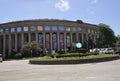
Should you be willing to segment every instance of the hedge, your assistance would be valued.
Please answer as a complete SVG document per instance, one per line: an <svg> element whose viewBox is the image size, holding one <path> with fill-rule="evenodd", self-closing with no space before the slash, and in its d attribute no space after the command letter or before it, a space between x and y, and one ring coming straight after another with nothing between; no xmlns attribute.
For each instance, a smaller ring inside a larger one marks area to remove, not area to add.
<svg viewBox="0 0 120 81"><path fill-rule="evenodd" d="M53 58L56 56L56 58L69 57L79 57L92 55L97 55L99 53L70 53L66 54L61 54L63 55L57 54L49 54L47 55Z"/></svg>
<svg viewBox="0 0 120 81"><path fill-rule="evenodd" d="M78 64L91 63L102 62L109 61L116 60L120 58L119 56L114 56L110 57L98 58L87 59L83 59L69 60L44 60L46 61L42 60L43 61L37 60L30 60L29 63L32 64L36 64L49 65L54 65L58 64L56 65L65 64Z"/></svg>

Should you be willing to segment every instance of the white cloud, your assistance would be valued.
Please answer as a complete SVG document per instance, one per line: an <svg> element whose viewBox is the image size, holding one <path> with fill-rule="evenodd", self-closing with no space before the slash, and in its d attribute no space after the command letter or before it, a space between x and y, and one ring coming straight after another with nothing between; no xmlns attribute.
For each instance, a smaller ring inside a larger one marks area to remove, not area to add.
<svg viewBox="0 0 120 81"><path fill-rule="evenodd" d="M97 0L91 0L92 5L93 4L95 4L99 1Z"/></svg>
<svg viewBox="0 0 120 81"><path fill-rule="evenodd" d="M67 11L71 8L70 7L68 0L60 0L55 4L55 8L58 9L63 12Z"/></svg>

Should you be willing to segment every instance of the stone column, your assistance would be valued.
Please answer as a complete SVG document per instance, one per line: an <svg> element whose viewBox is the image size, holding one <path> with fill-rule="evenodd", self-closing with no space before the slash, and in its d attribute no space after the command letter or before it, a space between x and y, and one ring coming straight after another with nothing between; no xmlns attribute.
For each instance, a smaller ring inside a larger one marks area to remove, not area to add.
<svg viewBox="0 0 120 81"><path fill-rule="evenodd" d="M78 41L78 31L76 34L76 41Z"/></svg>
<svg viewBox="0 0 120 81"><path fill-rule="evenodd" d="M2 44L1 43L2 40L1 39L2 38L0 34L0 52L1 54L2 49L1 48Z"/></svg>
<svg viewBox="0 0 120 81"><path fill-rule="evenodd" d="M71 31L70 35L71 45L71 50L73 50L73 41L72 38L73 40L72 35L73 33Z"/></svg>
<svg viewBox="0 0 120 81"><path fill-rule="evenodd" d="M24 33L22 33L21 36L21 46L25 45L24 44Z"/></svg>
<svg viewBox="0 0 120 81"><path fill-rule="evenodd" d="M45 55L45 32L43 32L43 52Z"/></svg>
<svg viewBox="0 0 120 81"><path fill-rule="evenodd" d="M66 31L64 34L64 46L65 54L67 52L66 45Z"/></svg>
<svg viewBox="0 0 120 81"><path fill-rule="evenodd" d="M11 52L11 34L9 34L9 48L8 53L10 56Z"/></svg>
<svg viewBox="0 0 120 81"><path fill-rule="evenodd" d="M50 34L50 48L52 54L52 31Z"/></svg>
<svg viewBox="0 0 120 81"><path fill-rule="evenodd" d="M36 41L38 44L38 32L35 33L36 37Z"/></svg>
<svg viewBox="0 0 120 81"><path fill-rule="evenodd" d="M17 41L17 34L15 32L15 51L17 51L17 46L18 48Z"/></svg>
<svg viewBox="0 0 120 81"><path fill-rule="evenodd" d="M6 48L6 35L3 35L3 58L5 58Z"/></svg>
<svg viewBox="0 0 120 81"><path fill-rule="evenodd" d="M28 42L31 42L31 33L29 31L28 36Z"/></svg>
<svg viewBox="0 0 120 81"><path fill-rule="evenodd" d="M84 36L83 35L85 34L81 33L82 43L84 43Z"/></svg>
<svg viewBox="0 0 120 81"><path fill-rule="evenodd" d="M57 32L57 39L58 47L58 51L60 51L60 47L59 36L59 32Z"/></svg>

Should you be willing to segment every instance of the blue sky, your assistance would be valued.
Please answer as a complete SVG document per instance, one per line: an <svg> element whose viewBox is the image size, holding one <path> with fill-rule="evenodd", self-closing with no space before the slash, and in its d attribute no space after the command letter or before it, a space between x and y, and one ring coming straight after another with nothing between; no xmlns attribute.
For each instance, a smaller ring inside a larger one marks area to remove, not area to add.
<svg viewBox="0 0 120 81"><path fill-rule="evenodd" d="M108 25L114 30L115 34L116 35L120 35L120 16L120 0L0 0L0 23L4 23L8 22L21 20L36 19L42 19L46 18L51 19L59 19L74 20L72 21L78 20L78 19L83 21L84 22L98 25L100 23L104 23Z"/></svg>

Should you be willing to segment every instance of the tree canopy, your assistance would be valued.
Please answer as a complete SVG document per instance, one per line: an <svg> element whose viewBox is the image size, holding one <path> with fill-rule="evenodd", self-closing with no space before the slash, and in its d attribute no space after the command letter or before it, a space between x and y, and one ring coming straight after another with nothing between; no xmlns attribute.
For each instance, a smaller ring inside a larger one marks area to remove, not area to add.
<svg viewBox="0 0 120 81"><path fill-rule="evenodd" d="M42 50L39 46L37 42L36 41L32 41L32 42L27 43L24 45L23 46L21 50L21 51L24 57L25 56L32 56L30 57L34 56L37 56L39 53L40 55L40 53Z"/></svg>
<svg viewBox="0 0 120 81"><path fill-rule="evenodd" d="M120 46L120 35L119 35L115 38L117 38L116 43L116 45Z"/></svg>
<svg viewBox="0 0 120 81"><path fill-rule="evenodd" d="M99 40L98 38L99 44L98 42L99 45L97 46L102 47L111 47L115 44L116 40L116 38L114 32L108 25L101 23L98 25L99 29Z"/></svg>

